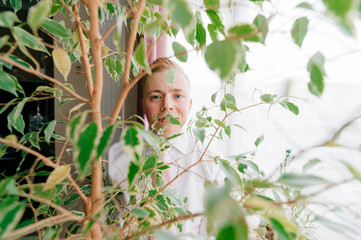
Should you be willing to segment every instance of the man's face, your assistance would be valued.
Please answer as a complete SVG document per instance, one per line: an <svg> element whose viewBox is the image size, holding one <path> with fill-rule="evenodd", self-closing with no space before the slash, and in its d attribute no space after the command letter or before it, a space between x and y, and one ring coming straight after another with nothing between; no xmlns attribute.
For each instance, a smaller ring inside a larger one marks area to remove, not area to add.
<svg viewBox="0 0 361 240"><path fill-rule="evenodd" d="M190 97L190 87L189 82L184 75L176 70L175 73L175 81L174 85L168 85L166 82L166 77L169 70L164 70L154 73L148 77L145 83L143 100L142 101L143 109L146 115L147 119L152 127L153 123L156 130L166 127L164 131L164 137L166 138L174 134L176 134L185 123L192 104L192 101ZM182 124L180 125L174 125L170 123L168 119L163 116L167 114L170 114Z"/></svg>

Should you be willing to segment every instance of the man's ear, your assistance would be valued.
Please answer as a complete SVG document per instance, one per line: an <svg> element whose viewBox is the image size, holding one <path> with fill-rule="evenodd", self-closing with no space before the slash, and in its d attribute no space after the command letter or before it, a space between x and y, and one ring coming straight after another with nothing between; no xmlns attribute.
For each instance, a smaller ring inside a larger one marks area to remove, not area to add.
<svg viewBox="0 0 361 240"><path fill-rule="evenodd" d="M192 105L192 99L190 99L190 104L189 111L191 109Z"/></svg>

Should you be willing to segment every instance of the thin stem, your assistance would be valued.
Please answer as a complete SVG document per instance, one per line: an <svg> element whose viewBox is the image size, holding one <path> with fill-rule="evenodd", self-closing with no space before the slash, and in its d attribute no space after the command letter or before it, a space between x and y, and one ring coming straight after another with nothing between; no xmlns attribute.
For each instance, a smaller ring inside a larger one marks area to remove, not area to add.
<svg viewBox="0 0 361 240"><path fill-rule="evenodd" d="M64 208L59 205L58 205L47 199L36 196L36 195L24 193L21 193L20 196L33 199L34 200L38 202L43 203L47 205L52 208L56 209L59 213L71 215L74 215L70 211Z"/></svg>
<svg viewBox="0 0 361 240"><path fill-rule="evenodd" d="M302 149L287 162L290 163L294 161L302 155L308 151L317 147L320 147L327 146L328 143L333 142L336 140L343 131L346 128L355 121L361 117L360 115L357 116L348 121L339 128L329 139L329 140L324 141L321 143L311 147L304 149ZM280 166L275 169L274 170L274 171L265 179L268 180L278 172L282 165L282 163Z"/></svg>
<svg viewBox="0 0 361 240"><path fill-rule="evenodd" d="M62 148L57 158L56 159L56 165L60 166L59 165L61 160L64 153L66 149L67 144L68 146L69 140L68 138L64 143Z"/></svg>
<svg viewBox="0 0 361 240"><path fill-rule="evenodd" d="M8 58L3 56L0 56L0 60L1 60L10 64L24 71L40 77L41 78L45 79L50 82L54 83L54 84L59 86L75 98L83 102L88 103L89 103L89 99L87 99L81 96L76 93L59 81L40 72L26 67L20 64L19 64Z"/></svg>
<svg viewBox="0 0 361 240"><path fill-rule="evenodd" d="M108 123L110 125L114 124L121 109L124 104L126 97L129 92L139 81L139 80L147 74L147 72L143 71L139 73L138 76L126 85L124 86L118 99L115 107ZM159 66L162 63L156 63L158 64L153 64L151 67L151 69L153 69Z"/></svg>
<svg viewBox="0 0 361 240"><path fill-rule="evenodd" d="M8 57L10 55L15 51L18 46L18 45L17 41L7 52L7 53L4 55Z"/></svg>
<svg viewBox="0 0 361 240"><path fill-rule="evenodd" d="M38 152L34 151L34 150L24 146L14 141L10 141L3 138L0 138L0 143L2 143L8 146L25 151L26 152L33 155L43 161L45 165L50 166L48 167L56 168L57 166L56 164L51 161L48 157L46 157Z"/></svg>
<svg viewBox="0 0 361 240"><path fill-rule="evenodd" d="M162 33L162 35L161 33L159 37L158 35L158 38L150 45L148 50L147 51L146 55L146 59L148 59L151 52L154 47L160 40L164 35L164 33ZM167 32L169 29L168 25L164 31L165 32Z"/></svg>
<svg viewBox="0 0 361 240"><path fill-rule="evenodd" d="M196 213L198 214L185 215L181 215L177 217L167 221L165 221L157 225L152 226L144 230L132 235L128 236L125 238L126 240L131 239L142 236L146 234L151 231L155 230L173 223L186 220L194 218L205 215L202 213Z"/></svg>
<svg viewBox="0 0 361 240"><path fill-rule="evenodd" d="M42 229L51 226L63 223L70 221L74 221L81 222L85 219L83 218L74 214L63 214L61 215L60 215L45 219L35 223L22 228L17 229L14 231L4 235L2 239L18 239L31 233L38 229Z"/></svg>
<svg viewBox="0 0 361 240"><path fill-rule="evenodd" d="M67 176L67 178L71 184L71 185L78 194L79 196L82 200L85 206L87 206L89 204L89 200L82 191L79 187L77 183L75 181L71 176Z"/></svg>
<svg viewBox="0 0 361 240"><path fill-rule="evenodd" d="M37 101L45 100L54 98L56 97L52 95L52 96L45 97L39 98L33 98L26 100L26 102L30 102ZM0 103L0 106L11 105L16 105L23 101L23 100L19 101L10 103Z"/></svg>
<svg viewBox="0 0 361 240"><path fill-rule="evenodd" d="M78 33L81 51L81 55L83 60L83 63L85 71L85 76L86 78L88 91L89 97L92 97L93 93L93 83L92 79L91 68L89 62L88 54L86 45L85 41L85 37L82 30L81 26L77 21L77 25L76 25ZM79 17L79 13L78 8L76 4L75 3L73 7L74 9L75 15Z"/></svg>
<svg viewBox="0 0 361 240"><path fill-rule="evenodd" d="M133 25L130 33L129 36L128 44L126 54L126 59L124 71L122 81L122 90L114 108L109 124L114 124L124 104L126 98L128 94L131 89L136 83L136 82L130 86L129 85L129 80L131 65L131 57L133 53L136 38L137 30L141 16L145 7L145 0L141 0L138 4L137 10L134 15L133 18Z"/></svg>
<svg viewBox="0 0 361 240"><path fill-rule="evenodd" d="M83 0L89 10L90 26L89 37L92 47L92 57L94 64L94 86L91 98L91 102L90 106L92 111L92 120L97 124L98 134L103 131L101 119L101 103L103 88L103 66L101 48L101 40L99 37L99 19L98 12L100 4L99 0L88 1ZM103 184L101 158L99 159L92 159L92 174L90 196L90 202L86 206L86 216L92 218L98 213L100 212L103 206L102 192ZM86 237L90 237L94 239L101 239L102 237L100 221L96 221L90 231L90 235Z"/></svg>
<svg viewBox="0 0 361 240"><path fill-rule="evenodd" d="M194 163L185 169L166 184L150 198L141 206L144 207L146 206L152 201L162 192L170 186L174 181L187 172L192 168L198 164L203 161L203 158L207 151L214 138L226 119L231 115L236 112L238 112L251 108L255 107L259 105L265 104L267 103L261 102L242 108L238 109L226 114L219 125L218 126L214 133L213 133L211 138L199 159ZM124 233L127 228L131 225L135 218L136 217L132 217L123 227L121 230L120 235Z"/></svg>
<svg viewBox="0 0 361 240"><path fill-rule="evenodd" d="M102 36L101 40L102 42L106 40L111 33L117 26L117 22L115 22L112 26L107 29L106 33Z"/></svg>
<svg viewBox="0 0 361 240"><path fill-rule="evenodd" d="M81 22L78 15L75 14L71 9L64 1L65 0L59 0L67 11L73 16L77 24L77 26L78 24L87 35L89 31Z"/></svg>

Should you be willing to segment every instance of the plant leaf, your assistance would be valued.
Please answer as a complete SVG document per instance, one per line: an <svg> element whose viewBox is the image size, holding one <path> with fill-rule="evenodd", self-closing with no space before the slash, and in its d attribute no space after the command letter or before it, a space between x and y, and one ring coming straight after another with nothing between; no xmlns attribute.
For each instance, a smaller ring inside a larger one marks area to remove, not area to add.
<svg viewBox="0 0 361 240"><path fill-rule="evenodd" d="M273 218L271 218L269 219L273 230L277 232L278 239L283 240L291 240L288 235L284 228L284 227L280 222Z"/></svg>
<svg viewBox="0 0 361 240"><path fill-rule="evenodd" d="M139 171L139 166L134 163L135 162L130 162L129 170L128 175L128 179L129 185L131 185L136 175Z"/></svg>
<svg viewBox="0 0 361 240"><path fill-rule="evenodd" d="M19 10L21 9L22 5L22 1L16 0L10 0L11 5L13 8L15 13Z"/></svg>
<svg viewBox="0 0 361 240"><path fill-rule="evenodd" d="M206 8L209 9L219 9L220 5L220 0L205 0L203 1Z"/></svg>
<svg viewBox="0 0 361 240"><path fill-rule="evenodd" d="M97 126L95 122L91 122L85 129L85 130L80 133L78 141L76 142L76 146L77 152L74 159L75 159L76 164L78 171L79 169L79 174L81 178L89 174L89 172L91 168L91 163L93 159L93 151L95 148L96 143L95 142L97 135L97 130L98 132Z"/></svg>
<svg viewBox="0 0 361 240"><path fill-rule="evenodd" d="M276 94L264 94L260 97L262 101L268 103L272 103L277 96Z"/></svg>
<svg viewBox="0 0 361 240"><path fill-rule="evenodd" d="M142 169L143 173L144 171L145 176L149 176L153 171L156 165L156 157L154 155L150 155L146 160Z"/></svg>
<svg viewBox="0 0 361 240"><path fill-rule="evenodd" d="M31 34L24 30L19 27L13 27L12 31L14 36L16 40L20 46L25 46L35 50L41 51L46 53L50 55L50 54L43 44L41 43L39 39Z"/></svg>
<svg viewBox="0 0 361 240"><path fill-rule="evenodd" d="M359 180L360 182L361 180L361 173L353 166L347 162L345 161L341 161L348 169L351 172L355 179Z"/></svg>
<svg viewBox="0 0 361 240"><path fill-rule="evenodd" d="M5 35L1 37L0 38L0 49L7 43L10 37L8 36L10 35ZM2 61L0 61L1 64L4 65L8 65L12 66L11 65Z"/></svg>
<svg viewBox="0 0 361 240"><path fill-rule="evenodd" d="M320 163L321 162L320 159L316 158L309 160L303 167L303 172L307 171L308 170L314 166Z"/></svg>
<svg viewBox="0 0 361 240"><path fill-rule="evenodd" d="M17 197L9 197L4 200L3 199L0 208L0 212L2 213L0 217L0 238L3 239L3 236L8 232L12 231L18 224L22 217L25 210L25 207L19 201Z"/></svg>
<svg viewBox="0 0 361 240"><path fill-rule="evenodd" d="M256 147L258 147L260 143L261 144L262 143L264 139L264 135L262 135L258 137L254 143Z"/></svg>
<svg viewBox="0 0 361 240"><path fill-rule="evenodd" d="M299 113L299 110L297 106L294 104L288 101L287 97L286 99L281 102L280 101L280 105L287 109L296 115L300 114Z"/></svg>
<svg viewBox="0 0 361 240"><path fill-rule="evenodd" d="M54 120L50 122L47 126L44 131L45 136L45 140L49 145L50 141L50 140L55 128L56 120Z"/></svg>
<svg viewBox="0 0 361 240"><path fill-rule="evenodd" d="M99 157L103 155L106 149L110 143L114 134L114 130L115 126L114 125L111 125L107 126L103 133L102 137L100 139L99 144L97 148L97 154L96 158L98 159Z"/></svg>
<svg viewBox="0 0 361 240"><path fill-rule="evenodd" d="M201 128L196 128L192 130L193 134L203 143L205 139L205 129Z"/></svg>
<svg viewBox="0 0 361 240"><path fill-rule="evenodd" d="M238 180L237 182L238 176L234 170L229 164L228 162L222 159L219 159L219 164L222 170L233 185L236 186L238 185Z"/></svg>
<svg viewBox="0 0 361 240"><path fill-rule="evenodd" d="M54 169L48 177L46 182L44 186L44 190L47 190L53 188L58 184L62 182L70 173L71 167L70 165L62 165Z"/></svg>
<svg viewBox="0 0 361 240"><path fill-rule="evenodd" d="M173 50L175 55L178 60L183 62L187 62L188 56L188 54L186 48L179 43L177 42L173 42L172 45Z"/></svg>
<svg viewBox="0 0 361 240"><path fill-rule="evenodd" d="M279 178L277 182L288 185L289 186L297 188L302 188L307 187L324 184L328 184L331 183L327 180L323 178L314 175L306 174L286 173Z"/></svg>
<svg viewBox="0 0 361 240"><path fill-rule="evenodd" d="M143 129L138 129L138 132L140 132L142 136L146 143L150 145L156 153L158 155L160 155L160 148L158 140L155 138L154 134L150 133L150 132Z"/></svg>
<svg viewBox="0 0 361 240"><path fill-rule="evenodd" d="M61 24L54 20L46 18L47 19L44 19L40 26L48 32L54 35L67 38L72 36L72 35L67 28L66 28Z"/></svg>
<svg viewBox="0 0 361 240"><path fill-rule="evenodd" d="M15 62L20 64L28 68L33 69L33 68L30 64L26 62L22 59L14 55L10 55L9 58Z"/></svg>
<svg viewBox="0 0 361 240"><path fill-rule="evenodd" d="M16 91L16 86L14 81L11 75L7 74L7 73L0 69L0 80L1 78L0 85L0 89L11 93L17 97L18 97L18 95Z"/></svg>
<svg viewBox="0 0 361 240"><path fill-rule="evenodd" d="M224 26L217 12L218 11L216 11L212 9L207 9L206 12L214 27L225 37Z"/></svg>
<svg viewBox="0 0 361 240"><path fill-rule="evenodd" d="M52 52L53 59L56 67L64 78L65 80L66 82L67 80L67 78L70 72L71 66L71 61L69 56L63 49L59 48L55 48Z"/></svg>
<svg viewBox="0 0 361 240"><path fill-rule="evenodd" d="M299 4L295 7L300 8L311 9L312 10L313 9L312 5L306 2L304 2Z"/></svg>
<svg viewBox="0 0 361 240"><path fill-rule="evenodd" d="M20 21L16 15L13 12L9 11L5 11L0 13L0 27L10 28L13 27L14 23L16 22L20 22Z"/></svg>
<svg viewBox="0 0 361 240"><path fill-rule="evenodd" d="M206 44L206 31L202 24L201 23L197 23L196 26L196 39L199 44L199 46L207 45Z"/></svg>
<svg viewBox="0 0 361 240"><path fill-rule="evenodd" d="M136 49L134 54L134 58L135 60L142 68L148 72L148 74L151 74L151 71L148 62L146 58L145 49L144 41L142 38Z"/></svg>
<svg viewBox="0 0 361 240"><path fill-rule="evenodd" d="M308 29L309 20L305 17L301 17L301 18L296 19L293 25L293 27L291 31L291 34L294 41L300 48L307 33Z"/></svg>
<svg viewBox="0 0 361 240"><path fill-rule="evenodd" d="M233 43L229 41L226 40L222 41L216 41L211 44L206 48L204 57L210 69L214 71L223 79L227 77L235 66L237 61L237 50Z"/></svg>
<svg viewBox="0 0 361 240"><path fill-rule="evenodd" d="M259 32L260 32L260 42L264 44L265 44L265 40L267 36L269 31L268 24L268 20L262 15L257 15L253 22L253 24L257 27Z"/></svg>
<svg viewBox="0 0 361 240"><path fill-rule="evenodd" d="M23 116L20 114L23 107L25 103L25 101L24 101L20 103L9 113L7 117L8 119L8 127L11 132L11 126L12 126L18 131L24 135L25 123L23 119Z"/></svg>
<svg viewBox="0 0 361 240"><path fill-rule="evenodd" d="M166 76L166 81L167 85L173 86L175 83L175 72L174 68L170 68Z"/></svg>
<svg viewBox="0 0 361 240"><path fill-rule="evenodd" d="M353 0L322 0L329 11L334 13L334 14L342 19L347 19L348 12L352 9L354 2Z"/></svg>
<svg viewBox="0 0 361 240"><path fill-rule="evenodd" d="M320 69L316 65L312 65L311 69L310 74L311 81L308 84L308 88L311 93L316 96L319 97L322 95L324 87L324 81L322 73Z"/></svg>
<svg viewBox="0 0 361 240"><path fill-rule="evenodd" d="M237 40L241 39L245 41L260 42L262 39L262 37L256 25L252 24L240 24L242 25L238 25L231 27L228 31L228 37L232 39L237 39Z"/></svg>
<svg viewBox="0 0 361 240"><path fill-rule="evenodd" d="M149 216L150 214L151 213L146 210L141 208L135 207L137 208L134 208L130 211L139 218L144 218Z"/></svg>
<svg viewBox="0 0 361 240"><path fill-rule="evenodd" d="M35 5L34 5L29 9L28 14L27 21L29 25L32 29L36 29L43 21L49 15L51 8L51 1L47 0L41 0Z"/></svg>
<svg viewBox="0 0 361 240"><path fill-rule="evenodd" d="M187 28L192 22L193 20L193 14L189 5L187 1L183 0L169 0L167 1L163 1L165 2L164 6L168 11L168 15L173 21L175 23L181 27L183 29Z"/></svg>

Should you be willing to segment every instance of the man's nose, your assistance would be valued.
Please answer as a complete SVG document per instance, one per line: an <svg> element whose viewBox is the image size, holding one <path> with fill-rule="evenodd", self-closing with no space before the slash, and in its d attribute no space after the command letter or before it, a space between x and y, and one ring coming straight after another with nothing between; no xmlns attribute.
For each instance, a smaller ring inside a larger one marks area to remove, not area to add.
<svg viewBox="0 0 361 240"><path fill-rule="evenodd" d="M173 110L173 102L171 98L172 97L167 96L166 95L163 99L161 110L164 111L169 110Z"/></svg>

